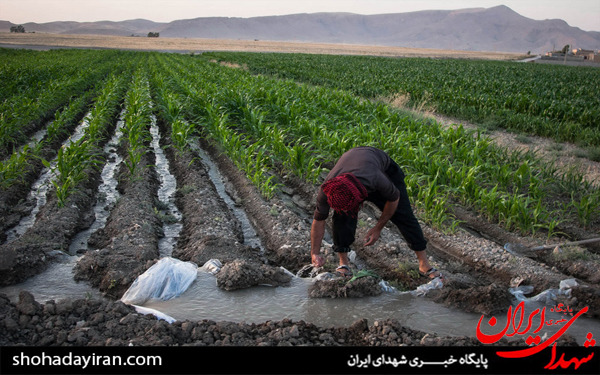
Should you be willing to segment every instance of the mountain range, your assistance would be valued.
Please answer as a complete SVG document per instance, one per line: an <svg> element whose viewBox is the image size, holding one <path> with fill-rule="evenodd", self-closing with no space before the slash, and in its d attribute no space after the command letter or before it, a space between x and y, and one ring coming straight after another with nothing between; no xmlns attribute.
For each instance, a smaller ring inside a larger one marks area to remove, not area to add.
<svg viewBox="0 0 600 375"><path fill-rule="evenodd" d="M212 17L188 19L162 23L140 19L123 21L23 23L26 32L66 34L90 34L132 36L146 36L150 32L159 33L161 38L204 38L353 44L479 51L516 52L537 54L562 48L568 44L573 48L600 50L600 31L585 31L569 25L561 19L535 20L523 16L503 5L490 8L475 8L455 10L432 10L402 13L373 15L362 15L350 13L318 13L244 18ZM8 21L0 21L0 31L9 31L10 27L16 25Z"/></svg>

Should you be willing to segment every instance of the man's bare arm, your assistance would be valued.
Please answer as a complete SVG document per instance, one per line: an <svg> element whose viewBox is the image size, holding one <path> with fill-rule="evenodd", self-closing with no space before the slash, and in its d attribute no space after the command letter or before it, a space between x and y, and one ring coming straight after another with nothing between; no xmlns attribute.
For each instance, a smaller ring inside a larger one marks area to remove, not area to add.
<svg viewBox="0 0 600 375"><path fill-rule="evenodd" d="M325 231L325 220L313 220L311 230L311 257L313 265L319 267L323 265L324 261L320 254L320 250Z"/></svg>
<svg viewBox="0 0 600 375"><path fill-rule="evenodd" d="M395 212L398 205L399 199L394 200L396 201L387 201L385 205L381 215L378 221L375 226L368 231L365 237L365 246L368 246L376 242L379 238L381 232L387 223L391 218Z"/></svg>

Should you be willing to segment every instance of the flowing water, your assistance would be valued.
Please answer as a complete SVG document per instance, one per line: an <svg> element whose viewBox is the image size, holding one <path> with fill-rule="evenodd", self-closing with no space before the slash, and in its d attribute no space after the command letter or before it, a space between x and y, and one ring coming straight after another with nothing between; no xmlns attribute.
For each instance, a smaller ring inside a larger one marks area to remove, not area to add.
<svg viewBox="0 0 600 375"><path fill-rule="evenodd" d="M178 320L209 320L257 323L287 319L297 321L301 320L321 326L346 326L364 317L371 324L376 320L394 318L409 328L451 336L475 336L480 314L467 313L435 303L412 292L400 292L388 289L379 296L355 299L308 298L308 289L314 279L294 277L289 286L281 287L261 286L235 291L224 291L217 287L215 275L199 268L197 278L183 294L167 301L151 300L142 305ZM21 289L32 293L38 302L68 298L102 297L99 292L86 283L78 283L73 280L73 269L80 256L60 254L57 262L52 263L45 272L16 285L0 288L0 292L5 294L15 302ZM260 241L243 210L235 206L231 198L227 195L222 178L216 166L203 150L197 150L219 194L232 209L242 224L247 241L262 249ZM159 199L168 206L168 211L180 219L180 214L173 202L173 195L176 188L175 178L168 172L168 162L159 146L159 131L153 126L153 145L157 158L156 164L161 183ZM97 223L93 223L95 230L106 222L106 207L118 199L114 174L120 160L112 151L111 156L103 171L103 182L100 190L107 199L96 207ZM567 332L582 344L588 331L600 332L600 322L580 317ZM166 228L161 251L161 257L169 257L181 226L173 225L172 229ZM535 308L544 308L545 304L526 299L526 319ZM92 231L88 230L78 236L73 245L80 250ZM495 329L488 326L489 316L483 320L482 331L487 334L498 333ZM560 326L547 326L540 331L540 335L551 336ZM498 327L505 327L509 320L506 313L497 315ZM557 321L564 315L547 313L547 317ZM109 144L117 143L117 133ZM514 337L523 340L523 335ZM108 145L107 152L113 149Z"/></svg>
<svg viewBox="0 0 600 375"><path fill-rule="evenodd" d="M89 228L78 233L72 240L69 250L70 255L81 253L88 249L87 242L92 234L99 229L104 227L110 213L110 210L116 202L120 195L117 189L117 181L115 177L118 168L123 158L115 151L122 133L122 128L124 123L122 118L125 111L123 111L120 118L117 123L115 133L111 139L104 148L104 152L106 156L106 163L103 168L101 175L101 183L98 188L97 202L94 208L95 220Z"/></svg>
<svg viewBox="0 0 600 375"><path fill-rule="evenodd" d="M47 127L51 125L53 121L50 121L47 125L47 126L42 129L38 130L32 137L32 138L28 144L29 147L32 148L36 146L46 135L47 133Z"/></svg>
<svg viewBox="0 0 600 375"><path fill-rule="evenodd" d="M216 286L216 277L210 273L199 270L197 279L181 296L167 301L150 300L142 306L157 310L178 320L208 319L217 321L223 320L252 323L290 319L296 321L301 320L322 326L343 326L348 325L362 318L367 318L370 323L379 319L396 318L408 326L434 331L449 335L474 334L474 326L467 326L464 322L476 320L474 315L451 310L420 297L416 297L408 293L396 293L386 292L379 296L354 299L308 298L308 288L314 281L308 278L293 277L290 286L282 287L260 286L234 291L224 291Z"/></svg>
<svg viewBox="0 0 600 375"><path fill-rule="evenodd" d="M169 163L160 145L160 136L158 127L156 124L156 120L153 115L151 130L152 140L151 145L155 153L157 174L159 175L160 185L158 193L158 200L167 207L161 211L161 215L169 220L165 220L163 226L164 237L159 240L159 253L163 256L170 256L175 245L179 234L182 228L181 220L182 216L175 204L176 178L169 172Z"/></svg>
<svg viewBox="0 0 600 375"><path fill-rule="evenodd" d="M51 168L44 168L39 178L35 181L27 198L27 202L31 202L34 207L28 215L22 218L16 226L6 231L7 238L7 242L11 242L25 233L35 222L36 215L46 202L46 195L51 184L52 170L56 165L56 161L52 161ZM63 143L63 148L72 143L77 141L83 137L85 128L89 127L89 113L84 116L81 123L75 130L73 135ZM34 136L33 142L40 139L45 135L45 131L39 131Z"/></svg>
<svg viewBox="0 0 600 375"><path fill-rule="evenodd" d="M200 269L197 278L185 292L178 297L166 301L150 300L141 306L159 311L176 320L198 320L207 319L217 321L223 320L236 322L257 323L287 319L295 321L301 320L320 326L347 326L360 319L366 318L371 325L375 320L396 319L403 325L413 329L449 336L475 336L481 314L468 313L452 308L448 308L410 292L387 291L378 296L354 299L308 298L308 289L314 279L294 277L289 286L283 287L260 286L234 291L224 291L217 287L215 276ZM578 318L568 331L581 345L587 333L600 331L600 322L584 318ZM537 309L546 308L546 320L551 319L555 322L565 318L564 314L550 312L550 307L542 303L529 300L525 302L524 324L519 331L525 331L529 315ZM481 332L489 335L497 333L511 323L513 316L508 319L506 312L495 316L498 323L493 328L488 324L490 317L485 317L480 325ZM550 337L560 329L562 325L546 325L538 334L542 337ZM539 314L534 316L534 330L540 326ZM528 335L516 335L512 339L524 340Z"/></svg>
<svg viewBox="0 0 600 375"><path fill-rule="evenodd" d="M190 144L190 145L195 152L199 155L217 192L232 211L241 224L244 237L244 243L252 247L264 250L260 239L247 216L244 210L236 206L234 202L226 191L222 176L216 165L204 150L194 143Z"/></svg>
<svg viewBox="0 0 600 375"><path fill-rule="evenodd" d="M19 293L24 290L30 292L35 298L37 302L42 303L51 300L59 301L66 298L77 299L93 297L102 298L102 294L86 282L75 282L73 278L74 274L74 268L81 256L72 256L64 254L57 255L58 259L49 265L44 272L34 276L21 283L0 288L0 294L6 294L11 301L17 302Z"/></svg>

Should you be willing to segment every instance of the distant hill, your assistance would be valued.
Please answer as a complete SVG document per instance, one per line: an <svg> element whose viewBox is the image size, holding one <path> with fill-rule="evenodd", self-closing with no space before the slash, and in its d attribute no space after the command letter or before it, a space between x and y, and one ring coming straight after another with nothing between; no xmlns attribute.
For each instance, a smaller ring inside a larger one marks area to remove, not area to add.
<svg viewBox="0 0 600 375"><path fill-rule="evenodd" d="M234 39L357 44L478 51L523 52L540 53L561 48L568 43L573 48L600 49L600 32L593 31L589 32L568 25L565 21L557 19L539 21L524 17L504 5L491 8L478 8L455 10L435 10L393 14L365 15L346 13L321 13L245 18L214 17L179 20L167 23L159 23L141 19L116 22L53 22L40 24L32 23L23 24L27 32L137 36L145 36L150 32L159 32L161 37ZM0 20L0 29L8 31L12 23Z"/></svg>

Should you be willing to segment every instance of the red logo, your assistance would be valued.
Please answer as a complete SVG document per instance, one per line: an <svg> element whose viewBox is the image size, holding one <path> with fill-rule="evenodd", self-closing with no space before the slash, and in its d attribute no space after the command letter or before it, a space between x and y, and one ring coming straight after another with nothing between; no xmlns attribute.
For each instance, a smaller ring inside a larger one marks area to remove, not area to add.
<svg viewBox="0 0 600 375"><path fill-rule="evenodd" d="M522 358L530 356L540 352L552 344L552 356L550 362L543 368L553 370L559 368L565 369L572 365L576 369L594 357L594 352L585 357L566 359L564 352L557 361L557 355L556 340L560 338L577 319L588 311L588 307L585 307L574 315L570 307L560 304L550 310L554 312L561 312L565 315L571 315L570 319L563 318L559 320L545 319L546 315L546 307L540 310L539 308L530 313L526 320L524 300L514 308L510 306L507 313L507 322L505 327L497 333L488 335L481 331L482 322L484 318L483 314L478 323L476 332L478 340L484 344L492 344L497 342L503 337L512 337L516 335L526 336L525 343L530 347L523 349L512 351L499 351L495 353L502 358ZM555 334L545 340L537 334L546 326L564 324ZM595 345L596 343L591 332L586 335L585 349ZM497 323L497 319L493 317L488 320L488 327L495 327Z"/></svg>

